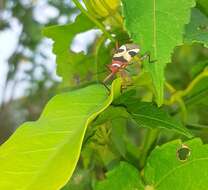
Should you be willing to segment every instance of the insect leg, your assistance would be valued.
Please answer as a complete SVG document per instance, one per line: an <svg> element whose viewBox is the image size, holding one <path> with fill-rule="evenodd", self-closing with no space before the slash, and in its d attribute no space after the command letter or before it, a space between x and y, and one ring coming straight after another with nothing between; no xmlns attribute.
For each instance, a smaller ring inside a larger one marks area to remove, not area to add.
<svg viewBox="0 0 208 190"><path fill-rule="evenodd" d="M106 88L110 93L110 90L106 83L114 76L114 73L110 73L102 82L102 83Z"/></svg>
<svg viewBox="0 0 208 190"><path fill-rule="evenodd" d="M122 79L121 92L129 86L133 85L132 84L132 81L130 77L125 70L120 70L120 72L119 73Z"/></svg>
<svg viewBox="0 0 208 190"><path fill-rule="evenodd" d="M126 68L124 68L125 71L130 72L130 70Z"/></svg>
<svg viewBox="0 0 208 190"><path fill-rule="evenodd" d="M142 62L143 61L146 59L148 59L149 64L150 63L153 63L157 61L158 60L151 60L151 53L149 51L147 52L140 58Z"/></svg>
<svg viewBox="0 0 208 190"><path fill-rule="evenodd" d="M110 94L110 89L103 81L102 83L108 91Z"/></svg>

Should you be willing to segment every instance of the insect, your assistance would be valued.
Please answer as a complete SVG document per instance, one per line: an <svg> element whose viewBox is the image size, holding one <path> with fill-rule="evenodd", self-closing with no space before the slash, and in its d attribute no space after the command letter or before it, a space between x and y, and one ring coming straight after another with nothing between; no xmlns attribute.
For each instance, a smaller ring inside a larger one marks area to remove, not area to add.
<svg viewBox="0 0 208 190"><path fill-rule="evenodd" d="M132 59L135 56L140 52L140 48L138 45L134 44L125 44L118 48L113 56L111 64L107 65L107 66L111 73L103 80L103 83L108 90L110 90L109 89L106 84L110 79L118 73L119 73L122 78L124 78L127 76L126 71L128 66L129 66ZM149 62L155 62L150 60L150 53L148 52L142 56L140 57L140 61L142 61L147 58L149 59Z"/></svg>

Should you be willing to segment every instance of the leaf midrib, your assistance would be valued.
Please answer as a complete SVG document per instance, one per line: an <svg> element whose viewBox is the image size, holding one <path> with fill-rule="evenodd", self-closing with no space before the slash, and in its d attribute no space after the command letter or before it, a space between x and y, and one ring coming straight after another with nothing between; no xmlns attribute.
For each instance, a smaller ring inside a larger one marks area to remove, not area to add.
<svg viewBox="0 0 208 190"><path fill-rule="evenodd" d="M156 20L156 0L153 0L153 41L154 47L153 45L154 53L154 60L157 56L157 40L156 37L157 39L156 29L157 25Z"/></svg>
<svg viewBox="0 0 208 190"><path fill-rule="evenodd" d="M177 127L177 126L170 122L166 121L153 117L146 115L135 113L131 114L139 117L142 117L148 119L149 119L160 122L160 123L164 123L171 126L176 127Z"/></svg>
<svg viewBox="0 0 208 190"><path fill-rule="evenodd" d="M179 132L177 130L181 131L183 134L187 136L188 134L184 131L186 130L182 130L182 128L176 127L178 126L173 124L173 123L158 119L158 118L153 117L141 114L134 113L131 115L141 117L148 119L149 119L160 122L160 123L164 123L165 124L173 127L174 128L169 127L168 129L173 130L177 132Z"/></svg>

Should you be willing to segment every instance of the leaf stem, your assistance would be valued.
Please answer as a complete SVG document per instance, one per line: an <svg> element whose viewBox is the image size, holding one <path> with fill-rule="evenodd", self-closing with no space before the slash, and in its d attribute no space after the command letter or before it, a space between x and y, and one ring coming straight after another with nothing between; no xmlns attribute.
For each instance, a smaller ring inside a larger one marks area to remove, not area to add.
<svg viewBox="0 0 208 190"><path fill-rule="evenodd" d="M203 71L192 80L186 89L177 91L169 84L167 82L166 85L167 89L172 93L174 94L170 97L169 103L172 104L176 101L179 99L177 98L181 98L189 94L194 87L195 87L197 83L201 81L203 78L208 77L208 68L205 68L204 71Z"/></svg>
<svg viewBox="0 0 208 190"><path fill-rule="evenodd" d="M200 74L196 76L196 79L195 77L184 91L182 91L181 96L185 96L189 94L191 90L195 87L197 83L203 79L203 78L208 77L208 68L205 68Z"/></svg>
<svg viewBox="0 0 208 190"><path fill-rule="evenodd" d="M176 101L180 105L183 116L183 121L185 122L187 118L187 112L185 104L183 98L185 96L187 96L196 85L196 84L200 82L203 78L208 77L208 68L205 68L202 72L193 79L187 87L186 89L177 91L173 86L166 82L166 84L165 84L170 93L172 93L172 94L171 98L167 101L166 100L166 105L171 105L175 103Z"/></svg>
<svg viewBox="0 0 208 190"><path fill-rule="evenodd" d="M182 119L184 123L186 122L188 114L187 113L186 105L185 104L183 99L181 98L183 97L177 96L176 96L174 100L172 98L171 100L172 96L169 101L166 101L166 105L171 105L175 102L178 102L179 107L180 106L182 114ZM172 85L167 82L166 81L165 85L168 90L171 94L176 94L177 92L177 91Z"/></svg>
<svg viewBox="0 0 208 190"><path fill-rule="evenodd" d="M87 16L93 23L94 21L94 23L106 36L107 37L113 42L115 41L114 39L110 34L100 22L90 14L88 14L90 13L86 11L78 0L73 0L74 4L79 8L81 12Z"/></svg>

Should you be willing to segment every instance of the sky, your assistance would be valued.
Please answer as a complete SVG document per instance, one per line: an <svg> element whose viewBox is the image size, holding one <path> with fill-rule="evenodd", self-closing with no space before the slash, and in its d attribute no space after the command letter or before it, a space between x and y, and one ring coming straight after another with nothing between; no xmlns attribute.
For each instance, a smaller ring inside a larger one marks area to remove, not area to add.
<svg viewBox="0 0 208 190"><path fill-rule="evenodd" d="M9 86L6 92L3 92L5 82L7 73L8 71L8 61L9 57L13 54L16 48L18 43L19 35L21 34L22 28L21 24L17 19L13 18L9 19L10 27L9 29L4 30L0 32L0 86L0 104L2 101L2 99L4 95L6 101L10 99L12 94L13 99L14 98L18 98L24 96L25 90L28 86L30 84L22 82L17 84L15 89L12 88L12 84L10 85L9 83ZM47 21L48 18L51 18L57 15L57 11L48 6L45 5L39 1L40 3L37 7L34 12L34 16L40 15L36 19L41 22ZM44 64L47 64L49 70L54 70L54 76L55 74L55 57L52 53L51 49L52 45L52 41L48 40L45 40L44 46L48 46L50 50L49 51L49 55L50 59ZM19 71L16 78L20 80L24 77L24 71L28 69L29 64L20 64ZM7 13L2 16L8 16L10 15L6 15ZM44 49L47 50L48 48Z"/></svg>
<svg viewBox="0 0 208 190"><path fill-rule="evenodd" d="M12 26L11 29L3 30L5 31L0 32L0 70L0 103L2 100L2 96L3 92L2 92L6 78L6 74L8 71L8 66L7 61L14 51L18 42L18 37L21 31L21 28L16 20L13 20L11 25Z"/></svg>

